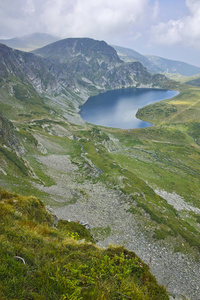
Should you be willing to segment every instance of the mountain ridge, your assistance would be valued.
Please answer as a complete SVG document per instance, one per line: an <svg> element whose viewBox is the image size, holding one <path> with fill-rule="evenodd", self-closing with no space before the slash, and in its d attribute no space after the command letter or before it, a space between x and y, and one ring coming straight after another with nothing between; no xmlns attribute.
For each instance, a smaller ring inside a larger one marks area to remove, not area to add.
<svg viewBox="0 0 200 300"><path fill-rule="evenodd" d="M142 85L159 86L159 78L167 81L167 78L162 76L152 77L143 66L143 65L138 62L134 62L124 63L118 56L116 52L113 48L103 41L98 41L87 38L71 38L62 40L33 51L33 53L50 61L57 64L62 64L66 67L62 68L63 74L70 73L70 78L73 78L79 76L79 80L83 77L89 80L95 86L99 89L106 90L118 87L138 86ZM59 74L55 75L59 77Z"/></svg>
<svg viewBox="0 0 200 300"><path fill-rule="evenodd" d="M164 58L157 56L150 55L146 55L146 57L158 67L162 69L164 71L162 72L171 73L176 73L180 74L184 76L190 76L195 75L200 73L200 67L197 67L193 65L180 61L176 60L172 60Z"/></svg>
<svg viewBox="0 0 200 300"><path fill-rule="evenodd" d="M141 62L147 69L149 72L153 73L157 73L162 72L162 69L158 67L145 56L134 50L129 48L122 47L114 45L112 46L115 48L122 60L126 61L130 61L132 60Z"/></svg>
<svg viewBox="0 0 200 300"><path fill-rule="evenodd" d="M124 63L118 56L115 50L104 42L87 38L83 39L75 38L73 39L67 39L59 41L39 49L31 53L24 52L10 48L1 44L0 55L1 74L3 77L12 74L23 80L28 81L40 93L44 92L52 94L59 93L63 94L64 90L68 89L85 94L85 99L94 94L106 90L132 86L139 87L161 87L170 81L163 75L153 75L147 72L141 63L137 62Z"/></svg>
<svg viewBox="0 0 200 300"><path fill-rule="evenodd" d="M154 73L176 73L180 74L184 76L191 76L200 73L200 68L182 61L173 60L153 55L143 55L136 51L130 48L127 48L115 45L115 46L112 45L118 52L121 59L127 62L134 61L138 61L142 63L146 67L149 72ZM34 51L39 48L44 47L55 42L63 41L59 37L55 37L49 34L45 33L34 33L29 35L7 39L0 39L0 43L7 45L9 47L14 48L18 50L25 51ZM72 37L68 39L73 39ZM88 37L84 39L89 39Z"/></svg>
<svg viewBox="0 0 200 300"><path fill-rule="evenodd" d="M104 41L100 41L89 38L66 38L68 39L63 39L53 43L45 46L39 49L32 51L32 53L37 54L42 57L47 58L53 58L61 63L69 63L70 59L79 55L85 56L86 58L90 59L97 56L98 58L106 61L118 63L122 63L117 54L115 50Z"/></svg>
<svg viewBox="0 0 200 300"><path fill-rule="evenodd" d="M132 49L123 47L115 46L113 46L118 52L121 59L126 61L137 60L143 64L147 69L149 72L153 73L157 72L166 73L176 73L180 74L184 76L191 76L200 73L200 67L195 66L181 61L173 60L153 55L143 55L136 51Z"/></svg>

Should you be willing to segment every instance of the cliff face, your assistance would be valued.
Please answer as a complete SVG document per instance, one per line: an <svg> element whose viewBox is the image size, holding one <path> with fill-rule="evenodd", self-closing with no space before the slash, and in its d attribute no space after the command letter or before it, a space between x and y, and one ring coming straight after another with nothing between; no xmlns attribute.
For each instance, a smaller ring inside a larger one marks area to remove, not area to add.
<svg viewBox="0 0 200 300"><path fill-rule="evenodd" d="M1 114L0 115L0 141L1 145L4 145L4 147L9 147L18 153L22 154L24 151L24 150L19 141L15 132L14 126L12 122L11 122Z"/></svg>
<svg viewBox="0 0 200 300"><path fill-rule="evenodd" d="M21 80L32 85L39 93L45 90L52 92L56 85L56 81L52 74L49 71L44 61L33 54L20 51L12 49L0 43L0 78L6 78L10 76L16 77Z"/></svg>

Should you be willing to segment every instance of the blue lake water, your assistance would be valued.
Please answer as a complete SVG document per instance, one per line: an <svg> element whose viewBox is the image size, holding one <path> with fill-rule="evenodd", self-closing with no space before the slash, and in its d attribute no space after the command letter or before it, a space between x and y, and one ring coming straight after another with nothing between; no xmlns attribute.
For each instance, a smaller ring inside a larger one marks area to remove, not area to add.
<svg viewBox="0 0 200 300"><path fill-rule="evenodd" d="M111 91L106 92L89 98L80 108L80 114L83 120L93 124L124 129L140 128L144 127L148 127L153 124L137 119L135 116L139 108L150 104L156 102L176 96L179 93L176 91L157 89L143 89L129 88L127 89L122 89Z"/></svg>

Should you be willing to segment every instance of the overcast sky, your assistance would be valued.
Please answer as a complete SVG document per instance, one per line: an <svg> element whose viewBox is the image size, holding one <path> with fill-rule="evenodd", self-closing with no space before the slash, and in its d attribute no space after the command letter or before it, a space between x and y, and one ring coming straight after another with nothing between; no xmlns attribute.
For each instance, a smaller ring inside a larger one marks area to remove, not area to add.
<svg viewBox="0 0 200 300"><path fill-rule="evenodd" d="M153 54L168 58L185 61L200 66L200 0L93 0L0 0L0 38L11 38L16 36L20 36L36 32L43 32L55 35L62 38L73 37L89 37L101 40L105 40L108 43L131 48L143 54Z"/></svg>

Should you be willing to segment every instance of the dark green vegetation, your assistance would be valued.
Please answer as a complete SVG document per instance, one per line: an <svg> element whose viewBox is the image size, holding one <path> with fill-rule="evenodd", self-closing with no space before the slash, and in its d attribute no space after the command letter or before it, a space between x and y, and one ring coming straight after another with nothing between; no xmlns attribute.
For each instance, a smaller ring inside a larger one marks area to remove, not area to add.
<svg viewBox="0 0 200 300"><path fill-rule="evenodd" d="M164 288L158 285L154 277L150 274L149 269L134 253L126 250L122 247L111 247L105 250L95 246L88 230L82 225L73 222L61 221L61 219L55 227L53 218L46 210L41 201L34 197L24 197L0 190L0 254L1 258L0 273L0 298L3 299L72 299L104 299L169 299Z"/></svg>

